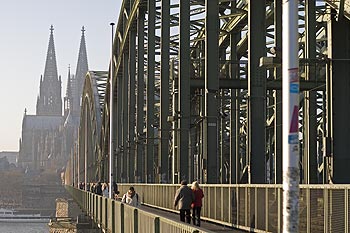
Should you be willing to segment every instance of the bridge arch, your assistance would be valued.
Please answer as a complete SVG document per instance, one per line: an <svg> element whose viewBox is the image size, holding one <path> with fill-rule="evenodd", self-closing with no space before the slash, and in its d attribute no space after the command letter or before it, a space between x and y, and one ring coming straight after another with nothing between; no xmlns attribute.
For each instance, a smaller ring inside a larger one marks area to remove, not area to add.
<svg viewBox="0 0 350 233"><path fill-rule="evenodd" d="M103 130L102 123L102 114L104 106L104 101L105 91L108 74L108 72L102 71L89 71L86 76L83 90L80 121L78 142L79 144L78 162L79 166L79 176L82 182L95 182L100 180L102 176L101 175L103 168L104 155L101 151L100 143L101 141L101 130Z"/></svg>
<svg viewBox="0 0 350 233"><path fill-rule="evenodd" d="M79 154L86 156L79 159L81 163L87 161L92 151L97 161L91 161L91 167L96 166L96 171L88 171L91 177L107 180L108 168L109 141L114 142L111 146L115 154L114 176L118 182L178 183L182 179L199 180L203 183L282 183L282 80L280 52L282 38L281 15L282 8L278 1L273 4L250 4L245 1L200 1L194 5L185 1L180 4L163 2L161 18L153 0L146 10L141 1L135 1L131 8L130 0L124 0L117 25L112 48L111 79L115 85L113 89L113 125L114 139L109 139L110 119L109 85L104 79L104 91L98 90L99 85L94 83L91 72L84 91L79 143ZM300 92L303 97L300 107L300 149L302 183L313 183L330 182L334 179L349 182L343 161L350 161L346 153L348 133L342 129L350 115L342 96L348 86L343 84L349 65L344 65L350 56L344 49L349 43L339 31L348 30L348 1L339 6L339 18L346 16L344 21L338 23L336 17L324 17L328 10L328 5L337 8L332 1L326 1L322 6L313 2L299 5L300 29ZM104 100L96 113L96 99ZM206 26L215 24L221 27L213 29ZM248 24L249 19L256 24ZM335 154L340 155L333 161ZM95 113L88 114L89 109ZM209 49L213 56L207 53Z"/></svg>

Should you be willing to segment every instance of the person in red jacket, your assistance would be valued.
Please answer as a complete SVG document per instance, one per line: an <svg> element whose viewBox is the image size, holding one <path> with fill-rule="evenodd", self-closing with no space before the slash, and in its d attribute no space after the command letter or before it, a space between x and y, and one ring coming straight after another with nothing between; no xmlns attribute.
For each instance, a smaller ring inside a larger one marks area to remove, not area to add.
<svg viewBox="0 0 350 233"><path fill-rule="evenodd" d="M192 216L193 224L197 226L200 226L200 215L202 204L202 199L204 196L202 189L199 186L198 182L196 181L194 181L191 188L194 194L195 198L194 202L192 204Z"/></svg>

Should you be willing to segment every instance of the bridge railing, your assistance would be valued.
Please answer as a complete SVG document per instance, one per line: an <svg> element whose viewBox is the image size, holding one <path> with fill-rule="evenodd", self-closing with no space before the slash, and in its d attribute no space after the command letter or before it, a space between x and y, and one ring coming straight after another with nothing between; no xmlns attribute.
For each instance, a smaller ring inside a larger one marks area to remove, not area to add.
<svg viewBox="0 0 350 233"><path fill-rule="evenodd" d="M282 200L283 196L282 185L200 185L204 192L203 206L201 215L203 219L229 226L251 231L278 232L282 232ZM349 218L348 214L350 197L349 192L350 185L300 185L299 216L299 232L350 232ZM180 187L179 185L157 184L117 184L122 195L133 185L141 201L145 205L154 206L171 211L178 212L173 205L173 201L176 190Z"/></svg>
<svg viewBox="0 0 350 233"><path fill-rule="evenodd" d="M126 233L130 232L147 233L151 232L158 233L162 232L183 233L196 233L203 232L210 233L210 231L205 231L190 225L174 221L148 212L141 209L130 206L117 201L88 192L74 188L70 186L66 186L67 190L73 198L80 206L94 221L101 228L106 232L111 232Z"/></svg>

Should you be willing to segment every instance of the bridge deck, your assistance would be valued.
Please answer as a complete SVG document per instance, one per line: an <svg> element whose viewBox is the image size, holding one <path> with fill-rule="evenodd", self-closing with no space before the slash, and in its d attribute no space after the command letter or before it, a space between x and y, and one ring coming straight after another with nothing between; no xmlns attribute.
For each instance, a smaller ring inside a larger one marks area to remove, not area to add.
<svg viewBox="0 0 350 233"><path fill-rule="evenodd" d="M240 233L247 232L239 229L234 229L227 226L216 224L203 220L201 222L201 226L200 228L207 231L218 232ZM146 205L142 205L140 208L145 211L152 213L171 220L180 222L179 219L179 214L152 207Z"/></svg>

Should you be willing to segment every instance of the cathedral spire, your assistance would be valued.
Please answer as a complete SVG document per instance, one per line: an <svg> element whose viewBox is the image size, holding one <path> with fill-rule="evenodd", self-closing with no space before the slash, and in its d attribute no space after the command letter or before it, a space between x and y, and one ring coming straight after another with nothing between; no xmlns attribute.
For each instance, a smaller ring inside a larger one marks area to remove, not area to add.
<svg viewBox="0 0 350 233"><path fill-rule="evenodd" d="M64 114L65 118L67 116L69 111L72 111L72 99L73 101L72 94L72 78L70 70L71 68L69 63L68 70L67 85L66 90L66 94L64 98Z"/></svg>
<svg viewBox="0 0 350 233"><path fill-rule="evenodd" d="M44 81L45 79L54 80L58 80L57 64L56 59L55 49L54 42L53 32L54 30L53 25L51 25L50 30L50 35L48 48L46 60L44 75Z"/></svg>
<svg viewBox="0 0 350 233"><path fill-rule="evenodd" d="M71 68L69 63L68 70L68 74L67 83L66 96L67 98L71 98L72 96L71 97L72 93L71 80Z"/></svg>
<svg viewBox="0 0 350 233"><path fill-rule="evenodd" d="M84 83L86 74L88 70L88 64L86 47L85 36L85 27L83 26L81 30L82 32L79 51L75 77L75 89L73 97L73 101L74 115L76 116L80 116L81 96L82 96L83 88Z"/></svg>
<svg viewBox="0 0 350 233"><path fill-rule="evenodd" d="M55 50L53 33L54 29L52 24L50 28L50 33L48 49L47 53L45 66L44 75L40 80L40 90L39 97L37 103L36 109L37 115L41 115L62 116L62 110L61 87L61 81L59 77L58 78L57 66Z"/></svg>
<svg viewBox="0 0 350 233"><path fill-rule="evenodd" d="M88 64L86 47L85 36L85 31L84 25L81 30L82 32L80 44L78 59L75 77L78 79L80 79L85 80L85 76L88 70Z"/></svg>

